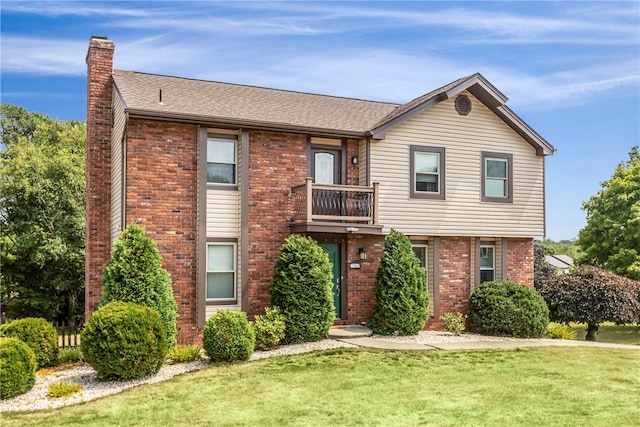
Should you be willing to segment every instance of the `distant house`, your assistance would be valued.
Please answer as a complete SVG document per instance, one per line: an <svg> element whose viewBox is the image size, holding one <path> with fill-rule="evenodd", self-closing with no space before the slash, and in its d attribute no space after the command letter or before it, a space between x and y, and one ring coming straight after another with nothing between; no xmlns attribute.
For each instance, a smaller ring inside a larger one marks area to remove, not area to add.
<svg viewBox="0 0 640 427"><path fill-rule="evenodd" d="M545 261L555 268L556 273L563 274L569 273L570 269L574 268L574 263L572 258L566 255L545 255Z"/></svg>
<svg viewBox="0 0 640 427"><path fill-rule="evenodd" d="M440 316L446 312L467 312L470 293L482 281L507 279L533 286L534 237L545 235L545 159L555 149L506 106L507 98L480 74L463 77L404 104L347 98L119 70L113 70L114 43L104 38L92 37L88 50L86 316L96 309L102 293L101 278L114 241L128 223L140 223L157 244L170 275L179 312L177 337L180 343L198 342L205 320L218 309L243 310L251 316L262 313L269 304L269 284L280 246L289 234L298 233L314 237L328 253L333 264L336 323L353 325L368 321L373 305L373 287L386 233L393 228L408 235L425 271L430 299L430 315L425 328L441 329Z"/></svg>

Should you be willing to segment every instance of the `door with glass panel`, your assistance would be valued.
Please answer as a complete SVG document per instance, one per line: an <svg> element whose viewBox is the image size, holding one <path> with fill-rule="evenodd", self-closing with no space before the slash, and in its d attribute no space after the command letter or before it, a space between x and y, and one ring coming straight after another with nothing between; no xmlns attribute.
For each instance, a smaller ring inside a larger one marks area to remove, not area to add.
<svg viewBox="0 0 640 427"><path fill-rule="evenodd" d="M326 148L316 148L311 148L311 174L314 184L319 185L332 185L341 183L341 150ZM338 216L343 214L345 201L342 192L331 189L313 189L313 195L312 206L314 215L323 215Z"/></svg>

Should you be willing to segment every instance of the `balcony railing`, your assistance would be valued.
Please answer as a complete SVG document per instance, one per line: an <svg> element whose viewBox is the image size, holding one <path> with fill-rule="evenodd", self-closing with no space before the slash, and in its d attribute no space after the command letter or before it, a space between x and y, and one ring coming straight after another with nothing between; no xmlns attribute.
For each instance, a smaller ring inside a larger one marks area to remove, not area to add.
<svg viewBox="0 0 640 427"><path fill-rule="evenodd" d="M305 184L293 187L291 191L294 203L294 211L293 222L299 224L303 223L310 224L315 222L334 223L348 223L378 225L378 183L373 183L373 187L338 185L322 185L312 183L312 178L306 178Z"/></svg>

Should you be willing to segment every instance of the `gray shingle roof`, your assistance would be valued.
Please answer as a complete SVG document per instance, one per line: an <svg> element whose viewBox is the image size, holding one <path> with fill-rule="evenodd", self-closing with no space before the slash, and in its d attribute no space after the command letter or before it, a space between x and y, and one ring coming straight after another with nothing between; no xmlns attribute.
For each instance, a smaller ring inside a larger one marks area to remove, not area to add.
<svg viewBox="0 0 640 427"><path fill-rule="evenodd" d="M243 124L260 124L267 127L328 130L337 133L356 134L363 135L384 117L396 109L397 104L273 89L242 85L115 70L113 75L117 90L125 104L126 111L161 116L179 116L213 122ZM159 93L162 89L162 104L159 104Z"/></svg>

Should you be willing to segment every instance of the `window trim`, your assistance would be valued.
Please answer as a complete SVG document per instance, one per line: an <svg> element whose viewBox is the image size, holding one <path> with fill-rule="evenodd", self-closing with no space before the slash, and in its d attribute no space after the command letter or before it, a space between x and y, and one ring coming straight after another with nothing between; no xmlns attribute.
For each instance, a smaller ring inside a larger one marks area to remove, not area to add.
<svg viewBox="0 0 640 427"><path fill-rule="evenodd" d="M513 155L509 153L504 153L486 152L482 151L481 172L481 202L513 203ZM507 195L503 197L497 196L486 196L486 166L487 160L505 160L507 163Z"/></svg>
<svg viewBox="0 0 640 427"><path fill-rule="evenodd" d="M205 299L207 303L226 304L234 304L237 302L238 292L237 280L238 276L237 253L237 242L206 242L205 269ZM232 247L233 253L233 264L234 268L233 273L233 298L207 298L208 284L208 273L227 273L230 271L210 271L208 265L208 248L211 246L228 246Z"/></svg>
<svg viewBox="0 0 640 427"><path fill-rule="evenodd" d="M424 199L445 200L446 196L445 165L445 147L435 147L410 145L410 175L409 179L410 183L410 198L419 199ZM415 153L419 153L438 154L439 159L438 168L438 176L439 192L432 192L416 191Z"/></svg>
<svg viewBox="0 0 640 427"><path fill-rule="evenodd" d="M425 265L424 267L425 277L426 290L429 294L429 250L428 243L416 242L411 241L412 249L421 248L419 249L424 249L425 253Z"/></svg>
<svg viewBox="0 0 640 427"><path fill-rule="evenodd" d="M237 135L213 133L208 132L207 135L205 150L206 157L205 158L205 166L206 176L205 176L207 188L214 188L228 190L236 190L238 187L238 147L239 147ZM227 142L234 142L234 163L220 162L208 162L208 144L209 140L219 140ZM232 183L213 182L208 180L208 166L210 163L223 164L233 164L234 168L234 182Z"/></svg>

